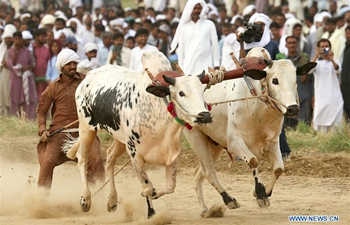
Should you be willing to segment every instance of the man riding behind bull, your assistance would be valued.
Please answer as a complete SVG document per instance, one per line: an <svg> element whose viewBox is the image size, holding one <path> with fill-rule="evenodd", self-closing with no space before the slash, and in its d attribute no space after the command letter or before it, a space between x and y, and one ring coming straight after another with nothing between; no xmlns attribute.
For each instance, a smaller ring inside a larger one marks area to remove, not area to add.
<svg viewBox="0 0 350 225"><path fill-rule="evenodd" d="M75 98L75 92L78 86L86 76L77 72L77 65L79 62L79 56L73 50L67 49L63 49L58 55L56 65L57 69L61 72L58 78L51 83L42 94L36 111L39 125L39 131L40 141L37 147L38 159L40 164L40 168L38 182L38 187L51 188L53 177L53 172L55 167L60 165L67 161L72 161L63 153L61 148L64 141L68 139L68 134L75 138L79 136L78 129L78 123L71 123L78 120ZM89 158L88 171L88 178L92 183L96 179L104 182L104 167L101 154L100 143L97 136L93 144ZM52 121L49 128L46 127L47 115L51 105L52 105L51 111ZM54 135L51 133L58 130L63 127L67 127L62 131ZM73 124L69 127L66 125ZM73 161L77 162L77 158Z"/></svg>

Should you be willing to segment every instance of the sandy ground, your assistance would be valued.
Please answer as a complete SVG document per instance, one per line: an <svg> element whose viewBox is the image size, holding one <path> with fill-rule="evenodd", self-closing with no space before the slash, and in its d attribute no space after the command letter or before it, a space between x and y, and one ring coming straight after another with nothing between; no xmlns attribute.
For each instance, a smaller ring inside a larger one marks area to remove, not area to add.
<svg viewBox="0 0 350 225"><path fill-rule="evenodd" d="M340 220L337 224L350 224L350 179L348 175L340 176L320 176L304 175L295 176L287 173L281 176L270 199L271 205L268 209L260 209L257 205L252 193L255 184L249 172L241 173L240 166L227 169L220 168L218 174L219 179L228 192L237 199L241 206L239 209L231 210L225 208L220 196L208 182L204 183L205 198L209 207L213 207L223 211L223 217L215 218L201 218L196 195L192 184L195 161L189 152L182 154L178 171L177 187L173 194L166 195L154 201L154 205L157 213L155 217L150 220L146 219L147 212L146 201L141 196L141 187L130 166L125 167L116 177L117 189L120 202L116 213L108 213L106 207L107 198L109 187L107 186L93 197L91 210L87 213L81 212L79 202L81 187L81 182L79 172L75 163L67 163L55 169L53 187L49 195L44 196L36 187L36 182L39 166L33 159L35 155L35 149L29 158L22 155L17 157L1 153L1 225L49 225L60 224L71 225L154 224L159 225L171 223L184 225L235 224L279 224L289 224L288 215L338 215ZM149 170L149 175L155 187L162 187L165 183L164 171L162 167L152 166ZM293 169L293 161L299 167L300 158L292 157L292 161L286 163L286 168ZM260 173L261 181L266 183L270 172L266 169ZM117 170L127 159L127 155L123 157L116 167ZM102 184L98 184L90 190L93 194ZM336 166L332 165L328 168L313 168L320 169L329 170ZM341 158L348 162L349 158ZM189 160L193 164L185 164ZM222 165L227 168L227 163ZM342 170L339 166L336 170ZM302 171L301 167L296 171ZM305 164L307 169L307 160Z"/></svg>

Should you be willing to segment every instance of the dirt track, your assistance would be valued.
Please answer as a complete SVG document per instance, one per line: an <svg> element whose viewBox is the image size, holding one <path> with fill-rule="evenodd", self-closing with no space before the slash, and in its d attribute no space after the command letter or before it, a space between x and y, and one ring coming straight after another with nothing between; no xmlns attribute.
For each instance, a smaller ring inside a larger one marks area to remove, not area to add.
<svg viewBox="0 0 350 225"><path fill-rule="evenodd" d="M285 162L286 172L278 181L271 198L271 206L267 209L259 209L252 194L254 182L247 166L243 162L235 161L228 169L229 159L224 151L221 157L220 162L217 166L219 179L228 192L239 201L241 208L233 210L226 209L219 194L206 182L204 186L206 202L209 207L213 206L223 212L224 216L220 218L201 218L197 200L192 184L194 167L197 163L197 159L190 150L185 150L181 153L178 174L178 179L175 193L164 196L154 202L157 212L157 216L150 220L146 220L146 201L140 196L141 190L140 185L129 165L116 176L118 194L121 199L116 213L108 213L106 209L106 202L108 191L108 186L93 198L93 205L89 213L80 212L79 201L81 186L80 177L77 166L72 162L56 168L54 178L53 187L49 196L45 196L37 192L35 183L39 168L36 162L35 149L31 152L16 150L15 143L1 142L1 224L8 225L46 225L63 224L67 225L126 224L164 224L168 223L185 225L234 224L289 224L288 215L338 215L340 219L339 224L350 224L350 192L350 164L349 156L343 153L331 154L325 154L314 151L302 152L293 152L290 162ZM149 175L155 187L160 187L165 184L163 167L150 166ZM260 169L261 180L266 183L270 173L270 165L266 162L262 162ZM118 169L128 158L125 154L118 162ZM92 188L92 194L99 187Z"/></svg>

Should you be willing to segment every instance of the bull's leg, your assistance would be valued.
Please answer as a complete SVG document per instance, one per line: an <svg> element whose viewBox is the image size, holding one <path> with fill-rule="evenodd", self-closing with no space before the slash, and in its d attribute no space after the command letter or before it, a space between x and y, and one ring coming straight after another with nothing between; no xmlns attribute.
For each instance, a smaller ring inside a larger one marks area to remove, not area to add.
<svg viewBox="0 0 350 225"><path fill-rule="evenodd" d="M279 177L283 172L284 168L284 166L280 150L278 147L276 150L267 151L265 155L268 160L273 166L272 176L271 178L265 187L267 195L271 197L272 191L276 182Z"/></svg>
<svg viewBox="0 0 350 225"><path fill-rule="evenodd" d="M145 163L143 159L136 156L135 155L133 159L132 157L132 164L137 176L141 183L143 190L142 196L145 196L148 208L148 218L152 217L155 213L152 202L152 196L155 195L153 185L148 176L146 172Z"/></svg>
<svg viewBox="0 0 350 225"><path fill-rule="evenodd" d="M232 140L229 142L229 146L232 146L235 154L239 157L246 162L251 169L254 177L255 185L254 195L257 199L257 204L258 202L259 207L268 207L270 204L265 188L263 184L259 182L258 173L258 160L248 148L243 140L237 136L234 137L230 139Z"/></svg>
<svg viewBox="0 0 350 225"><path fill-rule="evenodd" d="M114 176L114 168L117 158L119 158L126 150L125 145L120 142L116 140L115 139L113 143L107 151L106 170L107 176L110 182L109 183L110 187L110 191L107 204L107 208L108 212L116 211L117 207L118 196L117 193L115 185Z"/></svg>
<svg viewBox="0 0 350 225"><path fill-rule="evenodd" d="M196 191L199 203L202 210L201 216L206 215L205 214L208 209L206 205L204 200L202 186L204 178L217 190L222 197L227 207L231 209L239 208L240 206L236 199L230 196L222 186L218 180L216 174L215 170L214 165L217 160L222 149L222 146L216 146L212 143L209 142L207 136L200 131L196 128L194 128L190 131L184 129L184 134L192 148L192 149L199 158L201 162L201 166L197 169L194 182L194 186Z"/></svg>
<svg viewBox="0 0 350 225"><path fill-rule="evenodd" d="M91 150L91 148L96 136L96 131L91 131L87 129L90 129L83 126L85 125L80 125L79 134L80 142L80 146L76 156L77 156L78 162L78 167L80 171L82 179L83 186L83 190L80 201L80 205L82 209L83 212L87 212L90 210L91 204L91 193L88 186L87 171L87 167L89 154Z"/></svg>
<svg viewBox="0 0 350 225"><path fill-rule="evenodd" d="M170 194L174 192L176 185L177 159L172 164L165 167L166 175L166 181L167 179L166 185L165 187L159 190L154 190L154 192L152 198L155 199L156 199L166 194Z"/></svg>

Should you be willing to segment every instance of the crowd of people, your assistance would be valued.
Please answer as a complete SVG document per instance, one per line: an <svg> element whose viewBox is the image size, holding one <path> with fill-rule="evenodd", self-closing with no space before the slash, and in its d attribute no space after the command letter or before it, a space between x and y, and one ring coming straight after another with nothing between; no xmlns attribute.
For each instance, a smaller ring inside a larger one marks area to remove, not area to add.
<svg viewBox="0 0 350 225"><path fill-rule="evenodd" d="M122 8L121 3L111 5L109 0L87 5L82 1L74 1L76 5L69 5L70 1L45 1L45 7L30 8L28 4L21 6L3 3L0 7L0 32L1 36L0 55L1 64L0 77L0 114L4 116L25 114L29 119L36 119L37 115L35 111L42 94L50 83L54 82L60 75L60 70L55 67L58 54L64 49L70 49L78 54L80 62L77 67L77 71L85 74L90 70L106 64L112 64L129 68L133 70L142 70L141 57L143 52L155 49L165 54L171 62L177 62L187 75L210 66L217 69L221 66L232 70L235 66L230 55L232 51L237 58L245 57L243 53L256 46L266 47L273 59L281 57L292 59L300 55L303 63L313 60L319 64L313 72L298 78L298 89L301 105L301 113L299 117L286 119L285 125L294 128L299 121L303 121L321 132L331 130L340 125L345 115L346 120L350 118L350 81L349 62L350 42L350 6L340 0L318 1L306 1L304 11L293 11L295 1L281 1L279 5L268 5L269 1L203 1L195 0L159 1L165 4L148 5L140 1L133 7ZM264 31L258 42L240 41L241 36L250 28Z"/></svg>

